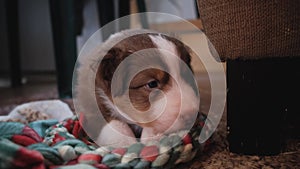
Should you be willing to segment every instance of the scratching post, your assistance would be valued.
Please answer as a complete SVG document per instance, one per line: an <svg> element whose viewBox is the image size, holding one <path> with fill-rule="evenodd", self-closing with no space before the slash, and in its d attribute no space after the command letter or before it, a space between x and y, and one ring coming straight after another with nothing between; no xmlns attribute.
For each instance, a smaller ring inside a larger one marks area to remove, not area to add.
<svg viewBox="0 0 300 169"><path fill-rule="evenodd" d="M241 1L237 0L229 1L223 0L219 1L215 0L198 0L198 6L201 20L202 20L205 32L209 39L215 47L222 61L226 61L227 67L227 111L228 115L227 119L229 147L232 152L247 154L264 155L271 155L278 154L282 149L282 144L287 133L293 133L293 137L297 135L297 129L299 125L295 122L300 120L296 99L300 94L299 85L300 71L299 67L300 63L300 14L299 10L300 4L297 0L277 0L263 1L255 0Z"/></svg>

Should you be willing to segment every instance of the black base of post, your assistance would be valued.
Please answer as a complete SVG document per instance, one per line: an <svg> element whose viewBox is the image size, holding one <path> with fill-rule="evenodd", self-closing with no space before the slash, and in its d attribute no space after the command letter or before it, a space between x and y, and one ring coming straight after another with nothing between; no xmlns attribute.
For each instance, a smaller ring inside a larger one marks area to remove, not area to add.
<svg viewBox="0 0 300 169"><path fill-rule="evenodd" d="M244 60L227 60L227 86L228 90L227 97L227 109L228 117L227 117L229 148L231 152L254 155L274 155L281 152L284 140L287 136L285 130L295 130L288 133L293 133L293 137L299 137L299 130L300 110L298 101L300 94L300 58L273 58L271 59L264 59L248 61Z"/></svg>

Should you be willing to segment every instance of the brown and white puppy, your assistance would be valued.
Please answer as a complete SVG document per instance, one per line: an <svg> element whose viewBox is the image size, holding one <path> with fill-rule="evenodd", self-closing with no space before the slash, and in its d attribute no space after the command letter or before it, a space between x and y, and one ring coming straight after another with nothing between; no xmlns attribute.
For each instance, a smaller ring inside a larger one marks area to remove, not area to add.
<svg viewBox="0 0 300 169"><path fill-rule="evenodd" d="M183 129L188 129L193 123L198 112L199 106L199 96L197 87L194 80L187 76L187 72L191 71L191 50L180 41L173 37L148 30L126 30L113 35L97 49L97 51L85 57L79 59L80 66L78 70L78 80L76 88L76 98L79 105L79 111L84 112L85 119L84 126L87 131L96 142L101 145L108 145L121 146L131 144L136 141L136 136L141 138L142 141L151 139L161 135ZM99 120L98 108L106 121ZM97 106L93 105L90 100L96 98ZM147 65L151 66L137 72L138 69ZM136 129L143 129L140 136ZM128 59L133 55L136 59ZM125 66L121 66L122 62L126 62ZM88 76L94 72L95 76ZM181 61L187 66L184 66Z"/></svg>

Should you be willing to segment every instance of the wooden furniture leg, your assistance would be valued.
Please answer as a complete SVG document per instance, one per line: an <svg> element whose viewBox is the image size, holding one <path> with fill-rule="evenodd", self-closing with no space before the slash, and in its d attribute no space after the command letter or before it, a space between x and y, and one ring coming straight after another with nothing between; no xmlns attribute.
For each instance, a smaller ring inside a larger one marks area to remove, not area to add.
<svg viewBox="0 0 300 169"><path fill-rule="evenodd" d="M54 45L56 66L58 86L58 90L60 98L68 98L72 97L72 81L73 71L76 60L77 55L76 42L76 28L74 10L74 0L50 0L50 10L51 16L53 37Z"/></svg>
<svg viewBox="0 0 300 169"><path fill-rule="evenodd" d="M6 20L7 26L8 46L9 57L10 67L10 71L11 85L12 87L16 87L21 86L22 82L21 83L22 78L21 67L20 48L19 31L18 2L18 0L5 0Z"/></svg>

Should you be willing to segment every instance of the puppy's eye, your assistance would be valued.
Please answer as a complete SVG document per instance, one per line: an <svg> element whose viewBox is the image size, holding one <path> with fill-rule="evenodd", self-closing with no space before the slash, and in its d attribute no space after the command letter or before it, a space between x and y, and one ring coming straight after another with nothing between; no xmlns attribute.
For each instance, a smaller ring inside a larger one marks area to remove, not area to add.
<svg viewBox="0 0 300 169"><path fill-rule="evenodd" d="M150 88L150 89L158 87L158 81L154 80L152 81L150 81L150 82L146 84L146 88Z"/></svg>

